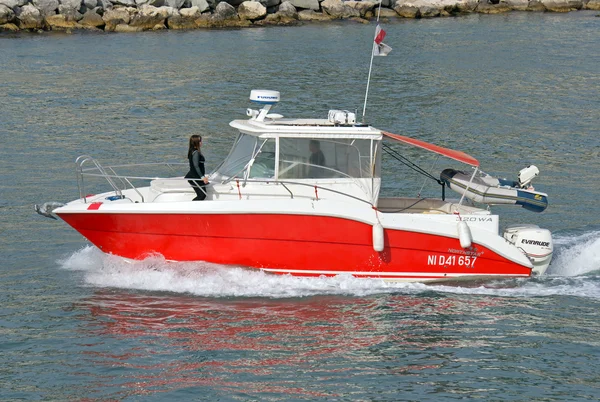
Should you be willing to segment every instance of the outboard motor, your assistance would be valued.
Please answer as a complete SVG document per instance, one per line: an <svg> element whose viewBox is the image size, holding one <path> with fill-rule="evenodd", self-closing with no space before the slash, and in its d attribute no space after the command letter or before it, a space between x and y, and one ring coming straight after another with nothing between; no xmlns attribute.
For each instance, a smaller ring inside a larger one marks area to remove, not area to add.
<svg viewBox="0 0 600 402"><path fill-rule="evenodd" d="M504 232L503 237L512 244L523 251L534 264L533 273L540 275L544 274L548 267L552 258L553 252L553 244L550 230L540 228L535 225L520 225L507 227Z"/></svg>
<svg viewBox="0 0 600 402"><path fill-rule="evenodd" d="M539 170L534 164L520 170L518 174L518 183L521 188L527 188L531 186L531 181L539 175Z"/></svg>

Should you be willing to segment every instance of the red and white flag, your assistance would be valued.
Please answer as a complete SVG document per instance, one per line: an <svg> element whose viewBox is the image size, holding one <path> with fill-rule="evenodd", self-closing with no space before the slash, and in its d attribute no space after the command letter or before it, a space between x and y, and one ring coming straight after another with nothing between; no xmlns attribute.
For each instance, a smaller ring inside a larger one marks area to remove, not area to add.
<svg viewBox="0 0 600 402"><path fill-rule="evenodd" d="M381 44L386 35L386 32L381 28L379 24L376 27L375 38L374 40L377 45Z"/></svg>
<svg viewBox="0 0 600 402"><path fill-rule="evenodd" d="M373 50L373 56L387 56L392 49L391 47L387 45L382 42L386 35L386 32L377 24L375 35Z"/></svg>

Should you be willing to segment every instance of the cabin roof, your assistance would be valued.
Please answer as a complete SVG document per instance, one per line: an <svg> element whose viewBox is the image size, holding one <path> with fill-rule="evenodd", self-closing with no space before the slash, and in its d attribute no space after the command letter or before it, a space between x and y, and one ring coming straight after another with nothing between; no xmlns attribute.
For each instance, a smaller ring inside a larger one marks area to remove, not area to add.
<svg viewBox="0 0 600 402"><path fill-rule="evenodd" d="M264 138L286 137L327 138L345 138L381 140L383 136L381 131L371 126L353 125L336 125L326 119L299 119L281 118L281 119L261 121L253 120L235 120L230 123L230 126L239 130L244 133Z"/></svg>

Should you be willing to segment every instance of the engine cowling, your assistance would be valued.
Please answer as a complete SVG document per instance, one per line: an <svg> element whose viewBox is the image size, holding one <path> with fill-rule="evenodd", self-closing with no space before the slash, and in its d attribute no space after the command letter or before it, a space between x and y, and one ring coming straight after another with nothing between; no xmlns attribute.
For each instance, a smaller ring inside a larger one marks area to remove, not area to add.
<svg viewBox="0 0 600 402"><path fill-rule="evenodd" d="M544 274L550 264L553 254L553 244L551 232L549 230L540 228L535 225L520 225L506 228L504 232L503 237L508 241L524 252L532 262L534 266L533 272L539 275Z"/></svg>

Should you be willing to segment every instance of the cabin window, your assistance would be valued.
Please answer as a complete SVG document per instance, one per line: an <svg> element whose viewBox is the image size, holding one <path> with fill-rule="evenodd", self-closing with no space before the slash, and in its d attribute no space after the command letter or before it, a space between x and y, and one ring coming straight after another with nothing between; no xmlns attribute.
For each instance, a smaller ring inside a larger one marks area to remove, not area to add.
<svg viewBox="0 0 600 402"><path fill-rule="evenodd" d="M227 177L237 177L241 176L252 156L254 150L254 146L256 142L256 138L248 135L240 134L235 143L228 156L218 170L221 175Z"/></svg>
<svg viewBox="0 0 600 402"><path fill-rule="evenodd" d="M228 156L218 170L218 173L225 177L232 177L245 178L250 161L254 158L248 177L251 178L273 178L275 174L275 139L264 140L254 136L244 134L240 134Z"/></svg>
<svg viewBox="0 0 600 402"><path fill-rule="evenodd" d="M276 143L274 139L258 139L258 147L254 161L250 170L249 178L274 178L275 174Z"/></svg>
<svg viewBox="0 0 600 402"><path fill-rule="evenodd" d="M370 167L371 159L370 155L371 149L371 140L357 139L336 139L326 138L320 139L298 138L280 138L279 159L279 179L288 179L353 178L371 178Z"/></svg>

